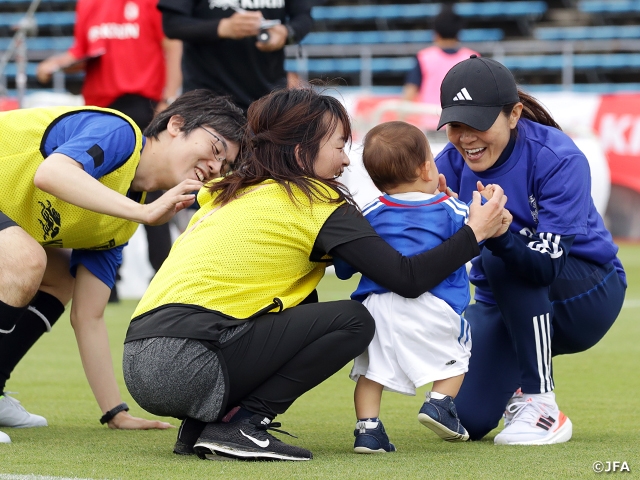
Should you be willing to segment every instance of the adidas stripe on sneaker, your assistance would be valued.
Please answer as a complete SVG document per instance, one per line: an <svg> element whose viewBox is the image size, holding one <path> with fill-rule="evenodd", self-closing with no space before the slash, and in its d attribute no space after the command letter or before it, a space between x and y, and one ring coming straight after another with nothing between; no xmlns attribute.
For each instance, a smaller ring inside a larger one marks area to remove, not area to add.
<svg viewBox="0 0 640 480"><path fill-rule="evenodd" d="M572 435L572 424L569 418L558 409L553 392L550 393L524 396L522 401L512 401L507 408L507 412L513 415L504 430L495 437L494 443L498 445L544 445L568 442Z"/></svg>

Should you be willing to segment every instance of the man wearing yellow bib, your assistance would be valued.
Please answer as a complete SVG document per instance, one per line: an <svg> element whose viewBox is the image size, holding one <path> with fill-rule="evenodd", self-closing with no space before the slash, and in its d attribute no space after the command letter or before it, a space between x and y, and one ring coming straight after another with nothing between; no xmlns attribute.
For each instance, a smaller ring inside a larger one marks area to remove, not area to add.
<svg viewBox="0 0 640 480"><path fill-rule="evenodd" d="M16 365L40 336L51 328L72 299L71 318L86 375L103 415L101 422L112 428L138 429L167 428L169 424L132 417L127 412L115 380L103 315L122 255L122 250L140 223L154 225L165 223L176 213L196 201L193 193L206 181L218 176L225 163L234 161L239 152L245 121L241 111L229 101L203 89L183 95L153 120L143 134L133 121L120 112L94 107L58 107L17 110L0 114L0 162L3 173L0 179L0 395L0 426L25 427L48 425L43 417L30 414L14 399L4 393L5 384ZM146 191L167 190L158 200L144 205Z"/></svg>
<svg viewBox="0 0 640 480"><path fill-rule="evenodd" d="M478 242L495 234L501 225L505 198L500 192L481 207L479 193L471 207L469 223L442 245L415 257L404 257L381 239L355 206L347 190L337 179L350 162L344 150L351 137L351 125L346 111L338 99L307 89L278 90L254 102L248 109L248 135L252 147L236 171L201 190L197 196L201 207L177 241L135 311L125 341L123 364L125 382L135 401L149 412L183 420L173 452L213 459L221 455L238 459L309 460L313 455L306 449L284 443L269 433L280 425L271 421L304 393L319 384L365 350L374 334L374 320L360 302L349 300L319 303L316 289L328 262L337 257L399 295L417 296L436 285L478 253Z"/></svg>

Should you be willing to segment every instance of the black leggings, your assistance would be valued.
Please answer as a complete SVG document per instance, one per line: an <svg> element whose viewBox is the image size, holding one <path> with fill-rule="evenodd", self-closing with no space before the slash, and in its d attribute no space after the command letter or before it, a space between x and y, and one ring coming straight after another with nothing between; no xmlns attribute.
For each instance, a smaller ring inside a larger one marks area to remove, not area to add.
<svg viewBox="0 0 640 480"><path fill-rule="evenodd" d="M246 332L222 346L221 355L226 365L228 376L227 409L232 408L239 405L255 413L259 413L271 418L286 411L296 399L328 378L366 349L374 334L375 328L373 319L366 308L357 301L346 300L302 305L274 314L268 314L254 321Z"/></svg>
<svg viewBox="0 0 640 480"><path fill-rule="evenodd" d="M300 305L276 314L267 314L252 322L247 331L223 345L220 354L226 366L228 377L226 411L241 406L250 411L271 418L286 411L296 399L328 378L365 350L373 337L375 329L374 320L366 308L357 301L346 300L340 301ZM188 445L194 445L206 425L203 421L185 417L178 433L178 440ZM217 419L224 417L225 411L221 411Z"/></svg>

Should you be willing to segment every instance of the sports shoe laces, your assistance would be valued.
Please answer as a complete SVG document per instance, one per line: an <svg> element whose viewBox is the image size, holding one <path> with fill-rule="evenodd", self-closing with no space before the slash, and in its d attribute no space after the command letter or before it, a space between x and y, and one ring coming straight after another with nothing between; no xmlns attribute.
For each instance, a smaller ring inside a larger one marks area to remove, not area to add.
<svg viewBox="0 0 640 480"><path fill-rule="evenodd" d="M293 438L299 438L289 433L280 429L277 427L281 427L281 423L277 422L270 422L266 424L261 422L256 424L257 423L251 422L256 428L256 429L265 431L270 430L272 430L292 437Z"/></svg>
<svg viewBox="0 0 640 480"><path fill-rule="evenodd" d="M17 409L26 413L28 413L25 408L20 404L22 403L8 394L16 394L19 392L3 392L0 396L0 398L5 397L6 401L10 403L13 408Z"/></svg>
<svg viewBox="0 0 640 480"><path fill-rule="evenodd" d="M519 421L530 423L537 423L540 416L549 417L550 415L547 405L531 400L525 401L516 401L507 406L506 411L507 412L514 415L510 423L513 423Z"/></svg>

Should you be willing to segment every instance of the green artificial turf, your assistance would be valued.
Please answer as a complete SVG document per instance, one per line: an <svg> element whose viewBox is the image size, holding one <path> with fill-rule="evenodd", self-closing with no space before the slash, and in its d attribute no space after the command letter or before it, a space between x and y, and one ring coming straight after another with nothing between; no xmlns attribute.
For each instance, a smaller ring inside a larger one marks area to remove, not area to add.
<svg viewBox="0 0 640 480"><path fill-rule="evenodd" d="M557 398L561 408L573 421L573 439L566 444L535 447L496 447L492 441L497 429L481 441L455 445L443 442L418 422L416 417L426 387L415 397L384 393L382 415L388 433L399 450L393 454L370 456L352 454L354 418L352 399L354 383L348 379L349 366L298 400L288 412L278 418L284 428L300 438L283 437L285 441L311 449L315 458L308 462L255 462L207 461L174 455L171 451L177 431L113 431L99 424L100 412L84 376L68 315L34 347L14 373L7 386L28 410L46 416L50 427L33 429L4 429L12 438L13 444L0 444L0 480L43 476L106 479L254 478L259 479L301 478L318 479L347 478L379 479L448 478L582 478L596 475L592 469L594 462L618 461L627 463L631 471L618 474L631 478L640 473L640 377L637 373L640 357L640 245L623 245L620 255L628 274L629 286L625 307L612 329L598 345L584 353L556 358L554 362ZM116 372L123 396L134 415L152 418L131 400L122 380L121 368L122 342L135 301L124 301L107 309L107 318ZM355 280L342 283L329 274L319 288L321 300L346 298L355 286Z"/></svg>

